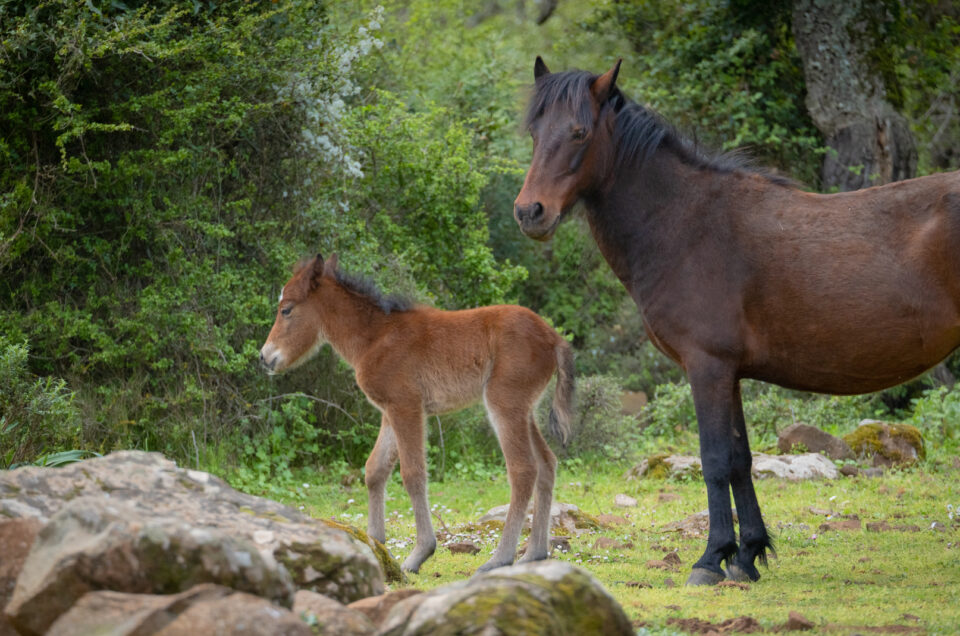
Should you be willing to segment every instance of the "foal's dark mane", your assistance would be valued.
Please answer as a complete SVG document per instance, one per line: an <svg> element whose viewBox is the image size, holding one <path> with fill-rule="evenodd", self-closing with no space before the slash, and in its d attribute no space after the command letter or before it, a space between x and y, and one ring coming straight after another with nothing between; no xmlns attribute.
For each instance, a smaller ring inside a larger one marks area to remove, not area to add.
<svg viewBox="0 0 960 636"><path fill-rule="evenodd" d="M415 303L411 298L397 294L384 294L373 281L367 278L350 274L336 270L336 281L342 286L352 292L364 297L375 305L386 314L409 311L414 307Z"/></svg>
<svg viewBox="0 0 960 636"><path fill-rule="evenodd" d="M416 304L412 298L397 294L384 294L373 281L368 278L347 273L337 269L335 273L335 278L338 284L357 295L362 296L386 314L394 312L402 312L411 310ZM313 262L313 257L309 257L300 260L293 268L295 274Z"/></svg>
<svg viewBox="0 0 960 636"><path fill-rule="evenodd" d="M633 101L616 88L604 107L612 107L616 115L615 137L618 144L615 168L624 167L633 164L640 165L651 157L660 148L670 149L682 162L695 167L725 173L740 171L755 173L778 185L795 186L794 181L754 166L742 152L712 153L706 152L697 143L686 138L655 112ZM573 70L544 75L537 79L534 93L525 115L525 126L529 127L550 105L561 103L574 113L579 124L591 130L593 123L589 88L598 75L589 72Z"/></svg>

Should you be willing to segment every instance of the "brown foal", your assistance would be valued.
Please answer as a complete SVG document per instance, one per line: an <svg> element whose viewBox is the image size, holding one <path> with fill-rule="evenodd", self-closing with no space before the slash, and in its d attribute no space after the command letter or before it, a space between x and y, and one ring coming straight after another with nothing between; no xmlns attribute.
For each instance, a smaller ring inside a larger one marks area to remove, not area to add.
<svg viewBox="0 0 960 636"><path fill-rule="evenodd" d="M532 311L506 304L459 311L444 311L381 295L368 284L338 272L335 254L325 261L320 256L299 264L282 291L275 322L259 356L268 373L279 373L308 361L327 342L355 371L357 384L382 415L380 433L366 465L365 479L369 496L368 535L385 542L385 485L398 459L403 483L412 500L417 534L416 547L403 563L403 569L415 573L437 547L428 505L424 416L458 410L482 400L505 457L511 497L501 542L489 561L478 569L484 571L512 563L531 494L536 493L530 541L522 561L544 560L548 555L548 533L556 459L537 427L534 410L554 373L558 376L550 417L550 429L564 442L568 434L574 385L572 352L569 344Z"/></svg>

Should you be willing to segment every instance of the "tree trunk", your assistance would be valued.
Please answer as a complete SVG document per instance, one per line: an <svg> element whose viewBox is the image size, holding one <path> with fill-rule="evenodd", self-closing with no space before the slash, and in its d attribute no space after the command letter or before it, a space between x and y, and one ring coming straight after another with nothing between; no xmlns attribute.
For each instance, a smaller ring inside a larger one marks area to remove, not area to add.
<svg viewBox="0 0 960 636"><path fill-rule="evenodd" d="M881 30L876 26L888 18L887 8L881 0L793 0L793 34L802 60L807 90L806 105L815 124L825 137L828 148L822 167L822 188L848 191L916 176L917 155L914 139L906 121L893 104L899 91L892 70L892 59L883 46Z"/></svg>

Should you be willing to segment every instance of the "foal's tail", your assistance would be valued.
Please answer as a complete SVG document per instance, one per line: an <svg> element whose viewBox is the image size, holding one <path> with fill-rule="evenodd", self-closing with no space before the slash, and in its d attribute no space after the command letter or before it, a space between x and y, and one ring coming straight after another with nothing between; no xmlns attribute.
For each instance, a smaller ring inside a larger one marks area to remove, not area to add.
<svg viewBox="0 0 960 636"><path fill-rule="evenodd" d="M557 364L557 376L556 387L548 422L549 431L561 444L565 449L570 433L570 423L573 413L573 402L575 389L574 372L574 362L572 349L568 342L562 339L555 347L555 352Z"/></svg>

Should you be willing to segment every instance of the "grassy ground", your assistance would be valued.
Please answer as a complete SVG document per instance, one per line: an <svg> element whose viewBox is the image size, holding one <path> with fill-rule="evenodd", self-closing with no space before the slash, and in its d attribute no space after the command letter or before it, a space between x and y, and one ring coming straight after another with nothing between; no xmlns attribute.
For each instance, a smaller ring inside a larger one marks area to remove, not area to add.
<svg viewBox="0 0 960 636"><path fill-rule="evenodd" d="M813 622L817 633L960 633L960 512L960 469L956 465L935 470L889 471L881 477L793 483L769 479L757 482L758 495L778 552L756 584L701 588L683 587L690 568L704 548L705 538L663 529L665 525L706 509L705 489L700 481L624 480L625 466L603 464L573 469L561 467L554 500L575 504L590 515L614 514L628 522L569 537L570 552L553 556L587 568L621 604L641 633L704 633L710 625L718 629L729 619L748 616L768 631L783 625L793 610ZM486 510L509 501L505 474L488 478L430 484L435 528L444 540L444 529L455 535L450 541L472 540L482 547L479 555L453 554L444 546L401 586L428 589L466 578L489 557L499 538L495 530L480 528L475 523ZM285 501L316 517L332 518L366 528L366 494L361 477L353 475L334 483L305 483ZM396 474L388 487L388 546L399 560L411 550L414 530L407 496ZM681 563L670 571L648 565L675 551ZM821 524L852 520L854 514L861 521L859 529L821 529ZM639 500L636 508L616 508L613 498L620 492ZM608 537L626 545L622 548L596 548L599 537ZM869 530L867 524L886 521L890 529ZM739 625L747 628L754 623L741 619Z"/></svg>

